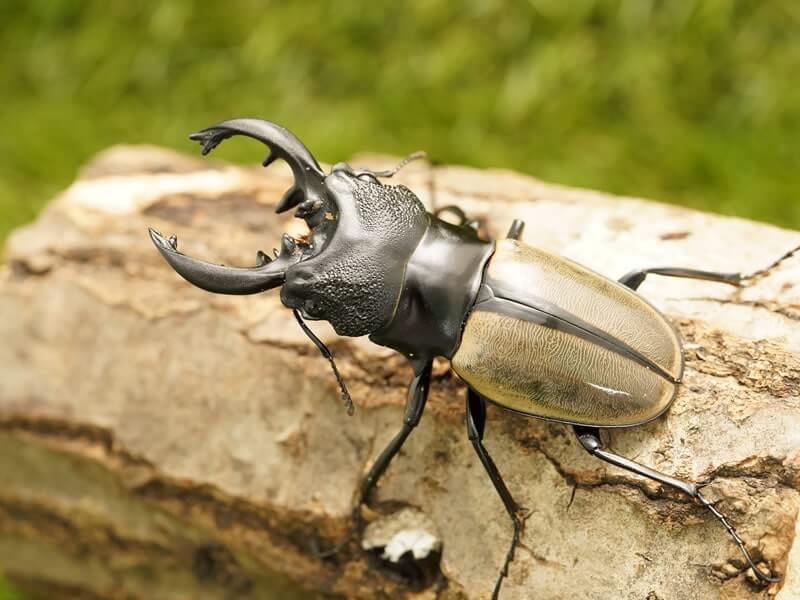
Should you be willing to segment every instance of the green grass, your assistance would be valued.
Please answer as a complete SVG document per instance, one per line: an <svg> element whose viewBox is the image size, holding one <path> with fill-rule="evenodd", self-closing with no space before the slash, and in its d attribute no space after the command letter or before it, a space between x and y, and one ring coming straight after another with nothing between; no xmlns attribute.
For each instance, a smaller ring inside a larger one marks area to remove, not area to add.
<svg viewBox="0 0 800 600"><path fill-rule="evenodd" d="M211 3L185 1L125 3L11 0L0 7L0 89L4 90L0 118L0 235L32 217L45 201L71 181L79 165L97 151L114 143L151 142L194 152L185 135L228 116L254 115L276 120L294 129L322 160L334 161L366 149L403 154L423 147L436 161L516 168L548 180L637 195L799 227L800 140L800 4L686 0L674 4L652 0L532 0L528 2L421 0L412 3L264 2L241 0ZM263 149L245 144L224 146L221 157L255 163Z"/></svg>

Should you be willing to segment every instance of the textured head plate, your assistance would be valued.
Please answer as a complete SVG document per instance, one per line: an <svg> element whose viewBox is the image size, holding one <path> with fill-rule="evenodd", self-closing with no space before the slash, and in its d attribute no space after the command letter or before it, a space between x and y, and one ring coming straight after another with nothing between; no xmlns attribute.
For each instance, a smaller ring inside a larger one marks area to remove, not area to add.
<svg viewBox="0 0 800 600"><path fill-rule="evenodd" d="M281 300L286 306L299 310L306 318L328 320L340 335L357 336L372 333L390 321L396 308L402 285L405 266L427 227L427 212L414 194L403 186L384 186L377 177L390 177L397 170L384 172L356 171L344 164L337 164L327 176L306 147L289 131L273 123L254 119L233 119L205 129L190 136L201 143L205 155L230 136L243 135L262 141L271 149L264 166L281 157L291 166L295 181L277 206L278 213L296 207L295 216L305 220L310 230L309 235L297 240L284 236L278 258L274 261L259 252L256 267L240 268L217 265L194 259L178 252L175 236L167 239L151 229L151 238L168 263L188 281L208 291L230 294L252 294L282 285Z"/></svg>
<svg viewBox="0 0 800 600"><path fill-rule="evenodd" d="M287 270L286 281L280 294L284 305L300 308L310 318L328 320L339 335L358 336L372 333L388 323L394 313L403 282L406 264L426 229L427 219L425 208L413 193L403 186L385 186L370 178L354 176L352 172L340 167L332 172L325 181L331 216L312 230L308 255Z"/></svg>

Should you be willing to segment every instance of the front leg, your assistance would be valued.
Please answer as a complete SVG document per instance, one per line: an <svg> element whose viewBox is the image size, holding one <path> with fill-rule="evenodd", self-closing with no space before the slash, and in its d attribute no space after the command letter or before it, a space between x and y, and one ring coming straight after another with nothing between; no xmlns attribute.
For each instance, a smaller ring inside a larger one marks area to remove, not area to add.
<svg viewBox="0 0 800 600"><path fill-rule="evenodd" d="M318 554L322 557L327 557L336 553L356 535L361 531L363 523L361 507L369 502L369 496L393 459L399 452L410 434L418 424L422 416L428 395L432 370L432 360L422 364L421 368L415 369L415 375L409 387L405 412L401 429L384 449L361 482L352 513L352 522L350 530L345 539L332 549Z"/></svg>
<svg viewBox="0 0 800 600"><path fill-rule="evenodd" d="M414 377L409 387L407 400L403 423L401 429L381 453L361 483L358 497L354 511L360 513L360 506L368 502L369 496L372 491L392 460L399 452L409 435L418 424L423 413L429 390L432 368L432 361L428 361Z"/></svg>

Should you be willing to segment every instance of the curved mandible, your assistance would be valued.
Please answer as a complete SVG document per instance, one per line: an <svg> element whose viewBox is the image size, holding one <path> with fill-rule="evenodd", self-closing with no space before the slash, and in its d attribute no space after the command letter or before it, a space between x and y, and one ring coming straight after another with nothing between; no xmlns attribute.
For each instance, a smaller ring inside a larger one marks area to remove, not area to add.
<svg viewBox="0 0 800 600"><path fill-rule="evenodd" d="M265 167L279 158L285 160L291 169L295 180L294 184L284 195L276 208L276 212L280 213L290 209L305 201L315 202L324 200L325 196L324 180L325 175L315 158L301 141L290 131L272 122L250 118L239 118L225 121L190 135L190 139L200 142L202 146L202 154L206 155L224 140L236 135L242 135L257 139L269 147L270 153L262 163Z"/></svg>
<svg viewBox="0 0 800 600"><path fill-rule="evenodd" d="M286 270L301 259L301 253L297 251L295 242L287 235L283 235L280 254L275 260L271 260L264 253L258 252L256 266L247 268L218 265L186 256L177 250L177 239L173 236L167 239L151 227L149 231L151 239L163 257L176 272L189 282L205 290L216 293L241 295L262 292L284 284Z"/></svg>

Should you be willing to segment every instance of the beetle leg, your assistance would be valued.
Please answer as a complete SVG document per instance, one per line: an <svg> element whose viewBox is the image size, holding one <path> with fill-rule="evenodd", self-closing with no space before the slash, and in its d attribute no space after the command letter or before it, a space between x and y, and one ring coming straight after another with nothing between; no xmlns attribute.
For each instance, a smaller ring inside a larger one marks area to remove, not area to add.
<svg viewBox="0 0 800 600"><path fill-rule="evenodd" d="M432 360L422 364L421 368L417 371L409 387L403 423L401 429L384 449L360 484L357 498L352 513L352 522L350 530L344 540L329 550L315 552L319 558L326 558L339 552L354 536L360 532L362 525L361 507L368 502L371 493L393 459L399 452L409 435L418 424L423 413L428 394L432 369Z"/></svg>
<svg viewBox="0 0 800 600"><path fill-rule="evenodd" d="M710 281L741 287L768 275L782 263L800 250L800 245L787 252L768 266L749 274L735 273L722 273L682 268L652 268L633 271L620 278L619 282L635 290L640 286L649 274L653 274L672 277L695 279Z"/></svg>
<svg viewBox="0 0 800 600"><path fill-rule="evenodd" d="M462 225L466 224L469 219L461 208L456 205L447 205L436 209L433 213L435 217L439 218L443 215L449 213L455 216L458 220L457 225Z"/></svg>
<svg viewBox="0 0 800 600"><path fill-rule="evenodd" d="M619 282L636 291L640 285L644 282L648 274L655 274L669 277L673 277L703 280L727 284L738 287L742 285L742 275L738 273L721 273L681 268L652 268L632 271L619 279Z"/></svg>
<svg viewBox="0 0 800 600"><path fill-rule="evenodd" d="M530 515L515 502L495 464L482 442L484 432L486 416L486 407L485 400L472 389L468 389L466 407L466 421L468 436L504 505L512 521L514 529L512 541L493 591L492 600L497 599L503 579L507 576L509 564L513 561L516 547L520 544L526 518Z"/></svg>
<svg viewBox="0 0 800 600"><path fill-rule="evenodd" d="M574 430L583 448L591 454L610 464L674 488L698 500L700 504L707 508L717 517L734 540L748 564L758 578L765 582L772 583L780 581L780 577L774 577L760 570L752 559L744 543L725 516L710 502L700 493L700 486L671 477L612 452L604 448L600 436L600 431L597 427L573 426Z"/></svg>
<svg viewBox="0 0 800 600"><path fill-rule="evenodd" d="M525 226L525 222L519 219L514 219L510 227L506 236L506 239L520 240L523 231Z"/></svg>
<svg viewBox="0 0 800 600"><path fill-rule="evenodd" d="M476 231L479 231L485 227L485 219L481 218L472 219L467 216L461 208L455 205L447 205L434 211L434 216L441 219L441 215L448 213L455 216L458 220L454 225L469 227ZM442 219L449 223L452 222L447 219Z"/></svg>
<svg viewBox="0 0 800 600"><path fill-rule="evenodd" d="M432 361L428 361L415 376L409 388L403 424L401 429L380 455L362 482L360 488L357 510L361 509L360 505L367 502L370 494L392 460L397 454L411 432L418 424L423 413L429 390L432 368Z"/></svg>

